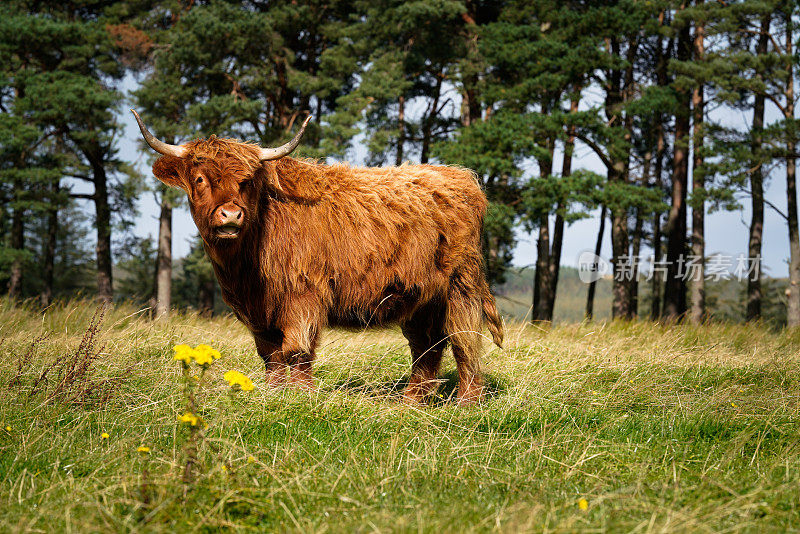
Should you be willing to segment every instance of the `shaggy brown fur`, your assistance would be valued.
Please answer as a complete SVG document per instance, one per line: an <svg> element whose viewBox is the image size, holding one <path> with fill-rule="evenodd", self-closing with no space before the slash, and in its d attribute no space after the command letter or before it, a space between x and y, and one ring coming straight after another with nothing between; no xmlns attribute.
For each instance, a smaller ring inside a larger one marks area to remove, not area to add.
<svg viewBox="0 0 800 534"><path fill-rule="evenodd" d="M480 329L485 317L496 345L502 344L502 325L482 270L480 232L487 201L472 172L456 167L417 165L383 168L355 168L344 164L328 165L290 157L259 163L258 146L213 137L187 144L188 157L161 156L154 165L154 174L167 184L185 189L189 196L192 213L222 289L225 300L254 335L258 353L265 361L269 383L280 384L289 366L291 380L311 385L311 367L322 326L359 326L399 323L412 351L412 373L404 396L419 402L435 390L442 353L448 342L452 347L459 375L459 401L469 401L481 398L480 353ZM242 210L242 227L236 239L221 239L216 232L220 210Z"/></svg>

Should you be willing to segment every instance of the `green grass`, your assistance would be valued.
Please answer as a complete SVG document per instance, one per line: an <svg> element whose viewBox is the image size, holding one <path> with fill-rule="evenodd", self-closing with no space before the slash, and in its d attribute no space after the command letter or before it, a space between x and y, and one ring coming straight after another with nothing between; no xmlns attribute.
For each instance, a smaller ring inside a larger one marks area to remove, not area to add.
<svg viewBox="0 0 800 534"><path fill-rule="evenodd" d="M90 302L67 302L43 314L4 303L0 309L0 423L12 429L0 433L0 529L11 531L174 531L230 529L264 531L509 531L687 531L783 532L800 529L800 332L774 332L759 326L664 327L645 323L615 323L563 326L549 330L510 324L505 350L486 348L485 366L492 394L480 407L458 408L449 398L455 387L451 357L444 370L443 397L425 410L400 404L396 397L409 368L407 347L398 331L326 332L316 367L317 391L265 391L262 365L246 330L232 318L203 319L190 314L152 323L124 305L108 313L100 331L92 378L118 385L100 405L91 393L84 404L48 394L56 386L52 374L31 393L40 373L59 356L74 353L95 309ZM209 426L200 450L200 476L185 498L181 475L187 431L175 421L183 406L180 367L170 359L173 344L206 342L223 351L199 397ZM256 391L231 397L221 374L230 368L245 372L256 382ZM30 349L33 339L46 331L50 336ZM16 365L30 354L19 379ZM136 452L140 444L152 448L148 456ZM580 498L588 500L588 511L578 509Z"/></svg>

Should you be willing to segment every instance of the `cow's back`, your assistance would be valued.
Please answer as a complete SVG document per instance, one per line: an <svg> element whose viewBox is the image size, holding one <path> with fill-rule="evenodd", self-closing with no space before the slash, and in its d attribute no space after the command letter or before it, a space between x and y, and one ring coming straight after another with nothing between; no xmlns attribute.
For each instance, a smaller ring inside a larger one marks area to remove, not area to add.
<svg viewBox="0 0 800 534"><path fill-rule="evenodd" d="M314 290L330 309L329 322L334 323L386 322L400 319L419 302L438 298L446 292L451 276L461 263L480 261L480 231L486 200L472 172L456 167L406 164L398 167L374 168L351 167L347 165L323 165L307 162L325 175L319 180L325 190L320 201L312 205L281 204L274 207L279 228L270 229L281 244L274 251L266 275L290 277L285 283L296 291Z"/></svg>

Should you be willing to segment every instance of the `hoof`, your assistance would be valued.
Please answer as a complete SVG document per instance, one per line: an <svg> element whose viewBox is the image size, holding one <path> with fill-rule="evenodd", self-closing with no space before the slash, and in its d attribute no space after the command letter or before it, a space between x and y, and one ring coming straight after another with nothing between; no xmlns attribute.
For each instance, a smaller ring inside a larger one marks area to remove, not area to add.
<svg viewBox="0 0 800 534"><path fill-rule="evenodd" d="M292 387L304 391L315 391L316 387L313 380L291 380L289 384Z"/></svg>
<svg viewBox="0 0 800 534"><path fill-rule="evenodd" d="M303 390L310 391L315 390L315 385L313 377L310 371L311 370L292 368L290 372L289 382L292 387Z"/></svg>
<svg viewBox="0 0 800 534"><path fill-rule="evenodd" d="M425 404L426 397L416 388L411 388L411 389L407 387L404 391L401 401L405 404L412 406L421 406Z"/></svg>
<svg viewBox="0 0 800 534"><path fill-rule="evenodd" d="M457 406L466 406L478 404L484 400L485 396L485 388L478 386L474 386L464 392L459 391L457 398Z"/></svg>

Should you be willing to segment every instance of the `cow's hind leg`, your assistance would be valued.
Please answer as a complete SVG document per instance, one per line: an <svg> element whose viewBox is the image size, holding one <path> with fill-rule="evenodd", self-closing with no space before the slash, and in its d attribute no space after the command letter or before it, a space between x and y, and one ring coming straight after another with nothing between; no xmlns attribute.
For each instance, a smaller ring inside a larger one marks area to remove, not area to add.
<svg viewBox="0 0 800 534"><path fill-rule="evenodd" d="M451 343L459 377L458 396L458 404L465 404L480 401L483 395L483 383L480 367L482 314L482 303L479 290L463 278L455 278L452 283L448 297L445 321L445 331Z"/></svg>
<svg viewBox="0 0 800 534"><path fill-rule="evenodd" d="M428 397L435 392L438 386L438 374L442 358L442 354L447 344L447 340L443 330L444 306L435 304L428 304L415 312L413 316L402 325L402 331L409 343L412 359L412 368L409 381L404 391L404 400L413 403L422 403Z"/></svg>

